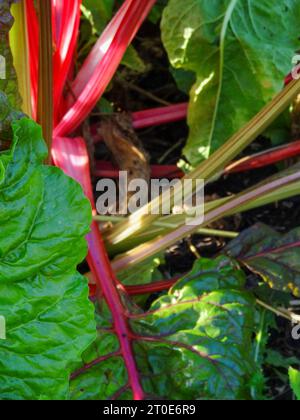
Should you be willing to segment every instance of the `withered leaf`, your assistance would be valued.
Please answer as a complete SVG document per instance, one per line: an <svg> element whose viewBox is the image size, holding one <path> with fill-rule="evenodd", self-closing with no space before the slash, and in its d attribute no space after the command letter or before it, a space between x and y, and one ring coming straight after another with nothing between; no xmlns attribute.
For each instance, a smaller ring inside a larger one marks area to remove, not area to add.
<svg viewBox="0 0 300 420"><path fill-rule="evenodd" d="M132 125L132 120L129 114L123 113L121 114L117 114L104 118L101 123L101 134L105 143L110 151L117 166L119 167L120 171L126 171L128 178L128 186L134 179L141 179L149 183L151 174L149 162L149 157L135 131ZM127 200L131 194L129 192Z"/></svg>

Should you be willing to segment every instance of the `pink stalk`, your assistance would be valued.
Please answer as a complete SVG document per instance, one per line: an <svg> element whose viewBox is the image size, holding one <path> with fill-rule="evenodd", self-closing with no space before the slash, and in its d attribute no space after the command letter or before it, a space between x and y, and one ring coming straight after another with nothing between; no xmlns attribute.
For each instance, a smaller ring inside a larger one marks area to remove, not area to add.
<svg viewBox="0 0 300 420"><path fill-rule="evenodd" d="M87 237L89 247L89 251L87 260L96 282L98 290L101 290L113 317L113 323L116 334L118 337L122 354L128 373L129 380L135 401L144 399L145 395L141 385L139 375L133 353L132 344L132 335L121 299L117 289L124 292L126 291L118 282L112 269L97 223L93 222L91 227L91 231ZM55 165L59 167L68 175L81 184L86 195L90 200L94 213L96 213L90 176L90 167L88 154L85 142L82 138L54 138L53 142L52 157Z"/></svg>
<svg viewBox="0 0 300 420"><path fill-rule="evenodd" d="M288 85L293 79L294 81L293 76L290 72L290 74L286 76L285 81L285 85Z"/></svg>
<svg viewBox="0 0 300 420"><path fill-rule="evenodd" d="M182 103L180 104L173 105L166 107L162 107L154 109L136 112L132 114L133 120L133 125L135 129L140 129L169 123L174 122L185 119L187 116L188 107L188 103Z"/></svg>
<svg viewBox="0 0 300 420"><path fill-rule="evenodd" d="M294 141L287 145L282 146L251 156L242 159L236 162L231 164L225 169L225 173L231 174L232 173L238 173L242 172L256 169L268 166L296 156L300 155L300 141Z"/></svg>
<svg viewBox="0 0 300 420"><path fill-rule="evenodd" d="M184 174L176 165L151 165L151 178L166 178L171 179L178 178L182 178ZM93 174L97 177L107 178L111 178L115 179L119 177L119 170L113 166L110 162L104 161L96 161L96 168Z"/></svg>
<svg viewBox="0 0 300 420"><path fill-rule="evenodd" d="M36 120L37 115L37 104L38 82L38 71L39 49L39 34L38 21L36 12L34 4L34 0L25 0L27 28L29 41L30 74L31 84L31 94L32 116Z"/></svg>
<svg viewBox="0 0 300 420"><path fill-rule="evenodd" d="M76 96L76 91L80 92L75 103L69 110L55 129L54 137L61 137L74 131L92 110L104 92L114 75L128 46L137 32L145 18L154 4L156 0L126 0L124 5L129 6L125 14L123 7L121 10L122 19L116 19L117 24L117 29L114 36L109 31L109 37L101 40L105 53L100 55L100 59L94 67L91 77L87 78L80 76L80 80L85 80L83 90L80 89L81 84L75 80L74 85L72 89Z"/></svg>
<svg viewBox="0 0 300 420"><path fill-rule="evenodd" d="M119 28L129 9L133 0L127 0L122 5L119 10L107 26L100 37L83 64L79 72L71 86L72 88L72 95L69 95L69 100L72 106L74 102L74 95L77 97L82 93L86 85L89 81L93 75L100 63L103 59L111 46Z"/></svg>
<svg viewBox="0 0 300 420"><path fill-rule="evenodd" d="M176 277L176 278L159 282L155 282L150 284L133 286L126 286L125 288L127 293L132 296L136 296L146 294L151 294L169 290L182 276L181 276Z"/></svg>
<svg viewBox="0 0 300 420"><path fill-rule="evenodd" d="M133 127L136 129L142 129L146 128L170 123L186 119L187 115L188 107L188 102L179 104L163 107L145 110L132 113L132 117ZM98 133L102 123L98 123L91 126L91 132L93 136L95 143L102 141L101 137Z"/></svg>
<svg viewBox="0 0 300 420"><path fill-rule="evenodd" d="M182 276L178 276L175 278L169 280L165 280L149 284L132 286L124 286L125 289L127 294L131 296L135 296L149 294L157 293L169 290L170 288L174 286L174 285L183 275ZM90 298L96 297L97 293L97 286L93 284L89 284L90 292Z"/></svg>
<svg viewBox="0 0 300 420"><path fill-rule="evenodd" d="M55 49L53 59L54 81L54 99L55 121L58 121L58 113L63 92L67 77L69 73L77 42L79 32L80 16L80 7L83 0L53 0L53 17L55 27L54 36Z"/></svg>

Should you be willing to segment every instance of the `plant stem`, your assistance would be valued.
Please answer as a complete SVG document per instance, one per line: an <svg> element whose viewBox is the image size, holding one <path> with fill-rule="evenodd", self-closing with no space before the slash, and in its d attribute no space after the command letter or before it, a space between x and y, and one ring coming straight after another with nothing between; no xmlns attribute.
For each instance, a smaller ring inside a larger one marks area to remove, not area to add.
<svg viewBox="0 0 300 420"><path fill-rule="evenodd" d="M176 165L151 165L151 178L166 178L171 179L178 178L182 178L184 174ZM119 177L120 173L118 168L114 167L110 162L104 161L96 161L96 167L93 173L96 177L111 178L115 179Z"/></svg>
<svg viewBox="0 0 300 420"><path fill-rule="evenodd" d="M266 309L262 310L259 328L259 330L256 336L256 343L254 357L255 362L258 363L262 344L262 340L265 327L266 311Z"/></svg>
<svg viewBox="0 0 300 420"><path fill-rule="evenodd" d="M271 149L255 155L247 157L235 162L230 165L225 169L225 173L229 174L242 172L256 169L270 165L274 164L287 159L292 158L300 154L300 141L294 141L290 143L290 144Z"/></svg>
<svg viewBox="0 0 300 420"><path fill-rule="evenodd" d="M261 310L260 317L259 329L256 335L255 340L256 345L255 343L254 359L255 363L257 366L261 366L260 360L261 354L263 351L263 344L265 332L266 324L266 314L267 312L265 308ZM251 395L253 400L257 400L257 388L254 384L251 387Z"/></svg>
<svg viewBox="0 0 300 420"><path fill-rule="evenodd" d="M240 233L229 231L215 229L201 228L197 230L197 233L206 236L215 236L219 237L232 239L236 238L239 234ZM106 223L105 222L117 223L121 221L122 221L123 217L113 216L105 216L97 215L92 217L94 221ZM178 226L174 223L165 223L162 221L158 221L153 224L156 226L170 228L174 229Z"/></svg>
<svg viewBox="0 0 300 420"><path fill-rule="evenodd" d="M180 278L184 277L184 274L175 277L171 279L156 281L154 283L131 286L121 285L122 289L124 288L129 296L136 296L140 295L157 293L169 290ZM90 293L90 297L95 297L97 293L97 288L95 280L93 275L91 272L85 274L85 275L89 281Z"/></svg>
<svg viewBox="0 0 300 420"><path fill-rule="evenodd" d="M37 121L42 127L44 138L47 144L49 152L48 163L51 161L51 154L50 154L52 142L53 126L53 77L52 54L52 4L51 0L37 0L39 28L39 73L38 96L38 106Z"/></svg>
<svg viewBox="0 0 300 420"><path fill-rule="evenodd" d="M106 245L110 255L118 255L134 248L144 243L163 235L167 234L185 223L186 215L173 215L161 217L149 228L134 235L121 243L116 245L112 245L108 242ZM244 204L228 213L225 217L230 217L237 213L241 213L284 200L298 195L300 188L300 180L284 186L259 197L256 197L248 203ZM206 214L232 200L235 196L222 198L205 204L205 214ZM226 231L216 231L216 235L211 234L211 236L227 237L231 240L238 235L234 232L229 232L228 236ZM267 183L283 176L279 174L275 177L272 177L263 183ZM250 192L262 185L260 184L243 192L245 194ZM196 233L205 233L206 229L201 227ZM103 232L104 238L111 230L111 228Z"/></svg>
<svg viewBox="0 0 300 420"><path fill-rule="evenodd" d="M97 290L102 293L112 314L114 328L120 344L120 348L128 374L129 382L132 389L135 401L145 398L133 352L131 336L132 336L121 298L119 293L125 290L116 278L111 266L97 223L94 221L91 227L91 231L87 237L89 248L87 260L97 285ZM52 152L53 160L56 166L60 167L71 177L80 183L86 195L90 200L94 213L96 213L91 181L90 174L90 170L89 157L85 141L81 138L54 138Z"/></svg>
<svg viewBox="0 0 300 420"><path fill-rule="evenodd" d="M97 365L106 361L110 359L110 358L117 357L121 356L121 353L118 349L118 351L105 355L94 360L92 362L85 365L81 368L74 372L71 376L71 380L75 380L77 378L81 375L85 373L86 373L86 371Z"/></svg>
<svg viewBox="0 0 300 420"><path fill-rule="evenodd" d="M10 45L14 59L14 67L15 67L18 79L18 83L20 94L23 100L22 109L24 113L31 117L33 116L31 102L31 80L30 75L29 52L29 42L27 30L25 5L23 1L12 5L11 11L15 19L15 22L10 33Z"/></svg>
<svg viewBox="0 0 300 420"><path fill-rule="evenodd" d="M187 103L182 103L180 104L172 105L167 107L157 108L147 110L143 111L139 111L132 114L133 118L133 125L135 129L146 128L178 121L186 118L187 115L188 105Z"/></svg>
<svg viewBox="0 0 300 420"><path fill-rule="evenodd" d="M125 288L127 293L132 296L139 295L156 293L168 290L183 276L179 276L176 278L159 282L155 282L150 284L141 285L133 286L126 286Z"/></svg>
<svg viewBox="0 0 300 420"><path fill-rule="evenodd" d="M229 200L222 205L205 214L204 221L202 217L198 217L193 221L193 225L187 224L181 226L174 231L169 233L162 237L144 244L137 248L116 259L112 264L115 271L119 271L133 264L139 263L152 256L166 249L183 238L192 234L201 227L205 227L209 224L227 216L233 212L238 212L240 208L258 197L262 197L267 194L281 187L287 186L292 183L300 180L300 170L294 174L289 175L253 189L246 193Z"/></svg>
<svg viewBox="0 0 300 420"><path fill-rule="evenodd" d="M186 119L187 115L188 105L187 103L179 103L179 104L156 108L139 111L132 113L132 120L133 126L136 130L151 127L157 126L174 122ZM91 133L93 136L95 143L102 141L102 137L98 133L102 123L96 123L91 126Z"/></svg>
<svg viewBox="0 0 300 420"><path fill-rule="evenodd" d="M53 19L55 23L54 39L55 47L53 58L54 86L54 117L56 123L59 119L59 113L62 101L62 97L64 89L72 64L77 45L77 41L79 33L79 29L81 12L80 7L83 0L65 0L58 2L53 2Z"/></svg>
<svg viewBox="0 0 300 420"><path fill-rule="evenodd" d="M274 121L290 104L300 91L300 80L295 80L290 83L244 127L228 141L215 152L211 157L201 164L192 173L187 176L188 179L203 179L208 183L212 178L216 179L223 171L226 166L246 147ZM153 200L140 210L126 220L115 227L107 238L108 242L114 245L123 241L131 235L151 225L159 216L152 213L159 213L161 204L162 203L170 191ZM173 194L173 203L175 205L182 200L182 195Z"/></svg>
<svg viewBox="0 0 300 420"><path fill-rule="evenodd" d="M28 49L30 60L30 70L31 92L31 100L32 116L35 121L37 118L37 106L38 84L38 72L39 50L39 35L38 20L34 4L34 0L27 0L21 3L25 3L26 12L27 30L29 42L28 45Z"/></svg>
<svg viewBox="0 0 300 420"><path fill-rule="evenodd" d="M144 392L141 386L140 380L135 360L133 355L133 351L130 338L131 334L127 320L125 316L125 311L116 287L116 280L113 273L98 227L96 223L93 223L92 227L92 231L87 238L89 246L89 252L87 260L88 264L95 276L97 286L102 292L112 315L115 330L119 340L123 358L126 366L129 378L130 384L132 388L135 400L140 400L144 399Z"/></svg>
<svg viewBox="0 0 300 420"><path fill-rule="evenodd" d="M285 309L277 308L275 308L268 304L258 299L256 301L257 304L275 314L276 316L284 318L293 323L299 323L300 321L300 315L295 314Z"/></svg>
<svg viewBox="0 0 300 420"><path fill-rule="evenodd" d="M126 0L121 7L96 44L80 70L72 86L72 91L74 92L77 99L74 104L73 96L70 96L70 108L56 127L55 126L54 137L60 137L68 135L72 132L81 124L97 103L115 74L126 50L153 6L156 0Z"/></svg>

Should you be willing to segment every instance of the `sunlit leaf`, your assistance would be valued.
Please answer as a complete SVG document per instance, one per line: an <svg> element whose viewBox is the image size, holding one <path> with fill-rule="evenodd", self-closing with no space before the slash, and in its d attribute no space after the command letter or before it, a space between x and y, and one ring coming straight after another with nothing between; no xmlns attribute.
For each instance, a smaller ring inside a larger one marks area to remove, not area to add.
<svg viewBox="0 0 300 420"><path fill-rule="evenodd" d="M184 152L191 163L195 165L209 156L257 113L278 92L282 89L284 77L290 72L292 66L291 61L295 52L300 48L298 25L300 10L298 0L284 0L275 3L271 0L253 0L249 1L229 0L170 0L164 12L162 23L162 33L164 44L174 67L194 71L198 77L191 94L189 116L190 136Z"/></svg>

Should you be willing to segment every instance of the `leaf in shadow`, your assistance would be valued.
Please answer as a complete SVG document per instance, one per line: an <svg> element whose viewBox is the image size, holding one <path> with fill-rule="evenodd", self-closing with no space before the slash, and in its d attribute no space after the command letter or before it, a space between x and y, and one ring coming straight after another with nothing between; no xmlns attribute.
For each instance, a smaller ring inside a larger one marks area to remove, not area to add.
<svg viewBox="0 0 300 420"><path fill-rule="evenodd" d="M123 299L127 307L127 315L131 331L135 357L146 396L153 399L240 399L249 398L250 394L248 386L256 371L251 350L255 315L252 295L243 289L245 281L245 275L232 260L226 257L221 257L216 260L197 260L191 273L183 278L166 294L155 301L148 312L137 311L127 300L126 295ZM71 390L73 399L107 399L130 398L131 394L128 385L128 380L117 340L112 328L110 315L105 304L97 310L98 336L96 341L84 355L83 362L72 377Z"/></svg>
<svg viewBox="0 0 300 420"><path fill-rule="evenodd" d="M300 296L300 228L296 228L287 234L281 234L266 225L259 223L246 230L237 238L230 242L224 251L230 256L238 260L252 271L260 276L273 288L280 291L292 291L296 296Z"/></svg>

